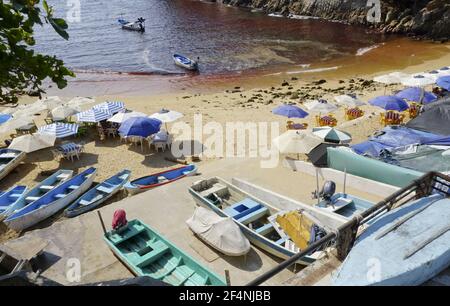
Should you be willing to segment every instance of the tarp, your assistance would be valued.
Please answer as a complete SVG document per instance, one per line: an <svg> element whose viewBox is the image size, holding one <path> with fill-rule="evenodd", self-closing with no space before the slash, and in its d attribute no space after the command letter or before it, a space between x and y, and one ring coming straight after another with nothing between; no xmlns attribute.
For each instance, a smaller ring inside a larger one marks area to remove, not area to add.
<svg viewBox="0 0 450 306"><path fill-rule="evenodd" d="M431 133L443 135L450 136L450 98L446 98L435 102L431 103L425 106L422 113L417 117L413 119L406 124L407 127L414 129Z"/></svg>
<svg viewBox="0 0 450 306"><path fill-rule="evenodd" d="M189 228L203 240L210 245L226 255L233 256L239 256L244 255L250 251L250 244L247 238L244 236L239 227L231 218L223 218L211 211L202 207L197 207L192 217L186 221Z"/></svg>
<svg viewBox="0 0 450 306"><path fill-rule="evenodd" d="M331 143L321 143L307 154L308 157L312 164L317 167L326 167L327 165L327 149L328 147L347 146L347 145Z"/></svg>
<svg viewBox="0 0 450 306"><path fill-rule="evenodd" d="M370 137L368 141L350 147L358 154L366 154L374 157L378 157L380 152L384 149L388 149L388 150L413 144L431 144L450 145L450 137L446 136L422 131L402 126L393 126L389 127L385 127L377 136Z"/></svg>
<svg viewBox="0 0 450 306"><path fill-rule="evenodd" d="M404 187L416 179L423 175L423 173L415 170L408 169L385 163L381 161L361 156L353 152L347 148L327 148L328 162L329 167L341 171L345 171L351 174L373 180L395 186Z"/></svg>

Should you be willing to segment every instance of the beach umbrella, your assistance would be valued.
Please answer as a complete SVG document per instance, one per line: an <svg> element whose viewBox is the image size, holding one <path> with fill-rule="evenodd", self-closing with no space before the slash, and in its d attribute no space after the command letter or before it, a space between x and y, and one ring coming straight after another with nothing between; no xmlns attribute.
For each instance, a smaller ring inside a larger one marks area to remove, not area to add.
<svg viewBox="0 0 450 306"><path fill-rule="evenodd" d="M440 87L446 90L450 91L450 76L442 76L437 79L436 84Z"/></svg>
<svg viewBox="0 0 450 306"><path fill-rule="evenodd" d="M271 113L289 118L304 118L308 116L309 114L305 111L300 108L300 107L293 105L283 104L273 109Z"/></svg>
<svg viewBox="0 0 450 306"><path fill-rule="evenodd" d="M55 144L56 136L54 135L42 133L37 133L35 134L29 134L14 138L8 148L13 149L19 150L28 153L33 152L44 148L51 147Z"/></svg>
<svg viewBox="0 0 450 306"><path fill-rule="evenodd" d="M44 133L53 135L57 138L62 138L77 134L79 125L77 124L73 124L57 122L58 123L54 123L38 128L38 132L43 134Z"/></svg>
<svg viewBox="0 0 450 306"><path fill-rule="evenodd" d="M73 115L77 114L80 110L67 105L62 105L55 108L51 111L52 118L55 120L64 120L64 119Z"/></svg>
<svg viewBox="0 0 450 306"><path fill-rule="evenodd" d="M11 114L7 114L1 113L0 116L0 125L8 121L12 118L12 115Z"/></svg>
<svg viewBox="0 0 450 306"><path fill-rule="evenodd" d="M356 107L360 106L365 105L365 103L357 98L355 95L342 95L334 97L335 101L339 104L345 105L349 107Z"/></svg>
<svg viewBox="0 0 450 306"><path fill-rule="evenodd" d="M373 79L376 82L388 85L396 84L400 84L401 83L401 79L409 76L410 75L400 72L394 72L387 74L378 76Z"/></svg>
<svg viewBox="0 0 450 306"><path fill-rule="evenodd" d="M107 121L121 124L121 123L130 118L135 117L143 117L147 116L146 114L139 112L133 111L129 111L131 112L120 112L116 114L107 120Z"/></svg>
<svg viewBox="0 0 450 306"><path fill-rule="evenodd" d="M281 153L304 154L308 153L323 141L317 136L305 131L295 130L289 130L284 133L274 139L273 138L273 143L278 149Z"/></svg>
<svg viewBox="0 0 450 306"><path fill-rule="evenodd" d="M309 110L313 112L325 113L329 113L334 111L338 109L339 108L335 105L323 99L318 99L320 100L316 100L305 103L305 107Z"/></svg>
<svg viewBox="0 0 450 306"><path fill-rule="evenodd" d="M165 109L162 109L162 110L149 116L149 118L151 118L159 120L164 123L165 123L165 127L166 131L168 130L167 125L167 123L172 122L179 119L183 117L183 114L178 112Z"/></svg>
<svg viewBox="0 0 450 306"><path fill-rule="evenodd" d="M404 111L409 108L408 104L401 98L394 96L379 96L369 101L369 104L380 107L386 110Z"/></svg>
<svg viewBox="0 0 450 306"><path fill-rule="evenodd" d="M9 120L0 126L0 134L6 133L14 130L17 129L33 124L33 119L29 116L23 116L21 117L14 117Z"/></svg>
<svg viewBox="0 0 450 306"><path fill-rule="evenodd" d="M146 137L150 135L158 132L162 123L160 120L152 118L144 117L133 117L124 121L121 125L118 131L123 136L137 136Z"/></svg>
<svg viewBox="0 0 450 306"><path fill-rule="evenodd" d="M399 92L394 96L396 96L409 101L417 102L426 104L434 101L438 98L432 93L426 91L422 88L418 87L410 87Z"/></svg>
<svg viewBox="0 0 450 306"><path fill-rule="evenodd" d="M405 86L412 87L422 87L434 84L436 82L435 81L432 77L428 77L421 74L417 74L419 75L414 75L407 77L401 79L401 84Z"/></svg>
<svg viewBox="0 0 450 306"><path fill-rule="evenodd" d="M108 119L112 117L112 113L110 113L105 109L95 109L93 108L86 111L82 112L76 114L76 121L79 122L88 122L95 123Z"/></svg>
<svg viewBox="0 0 450 306"><path fill-rule="evenodd" d="M120 111L125 109L125 107L124 102L118 101L108 101L101 103L94 106L93 105L93 109L97 109L106 110L106 112L113 114L120 112Z"/></svg>
<svg viewBox="0 0 450 306"><path fill-rule="evenodd" d="M351 142L352 138L351 135L345 132L335 129L331 127L316 127L318 128L313 128L313 134L319 137L327 142L338 143L347 143Z"/></svg>

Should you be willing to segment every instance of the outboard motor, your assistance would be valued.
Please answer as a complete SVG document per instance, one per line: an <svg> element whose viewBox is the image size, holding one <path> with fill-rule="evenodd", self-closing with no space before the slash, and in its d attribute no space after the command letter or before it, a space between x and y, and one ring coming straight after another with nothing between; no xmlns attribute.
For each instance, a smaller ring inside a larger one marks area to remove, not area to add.
<svg viewBox="0 0 450 306"><path fill-rule="evenodd" d="M325 181L325 182L320 192L317 191L313 193L313 198L321 198L319 199L325 201L327 205L332 205L331 201L331 197L335 194L336 189L336 185L335 182L331 181Z"/></svg>

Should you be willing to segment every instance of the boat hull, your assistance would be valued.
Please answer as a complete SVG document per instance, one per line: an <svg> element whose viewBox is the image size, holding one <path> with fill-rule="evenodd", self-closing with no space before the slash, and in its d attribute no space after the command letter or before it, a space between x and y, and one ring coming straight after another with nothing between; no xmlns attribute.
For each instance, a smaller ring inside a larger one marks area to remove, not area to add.
<svg viewBox="0 0 450 306"><path fill-rule="evenodd" d="M58 199L48 204L21 216L10 220L6 219L4 222L8 227L16 231L21 231L26 229L46 219L61 210L75 200L88 189L92 184L96 174L96 170L86 178L78 188L67 194L64 198ZM65 183L72 181L70 180Z"/></svg>
<svg viewBox="0 0 450 306"><path fill-rule="evenodd" d="M0 154L3 153L16 153L17 155L0 170L0 180L7 176L10 172L20 164L22 160L24 160L26 156L26 153L21 151L10 149L0 149Z"/></svg>
<svg viewBox="0 0 450 306"><path fill-rule="evenodd" d="M197 172L197 168L194 164L192 170L185 174L181 174L184 170L191 165L168 170L134 180L125 184L124 187L127 190L128 194L132 195L140 193L154 188L168 184L188 176L195 176ZM161 176L168 175L174 171L180 172L180 175L174 178L160 183L156 183L147 185L140 185L136 184L136 182L143 179Z"/></svg>
<svg viewBox="0 0 450 306"><path fill-rule="evenodd" d="M9 214L15 210L25 196L27 191L27 187L25 186L14 186L14 187L0 195L1 199L2 198L0 201L4 202L3 201L3 197L8 197L13 194L19 195L21 196L17 197L15 201L11 201L7 204L8 203L0 203L0 206L7 206L5 210L3 210L0 214L0 221L3 221ZM6 204L8 205L3 205Z"/></svg>
<svg viewBox="0 0 450 306"><path fill-rule="evenodd" d="M174 56L173 54L173 59L176 65L188 70L194 71L198 70L198 63L187 58L183 56L176 54Z"/></svg>

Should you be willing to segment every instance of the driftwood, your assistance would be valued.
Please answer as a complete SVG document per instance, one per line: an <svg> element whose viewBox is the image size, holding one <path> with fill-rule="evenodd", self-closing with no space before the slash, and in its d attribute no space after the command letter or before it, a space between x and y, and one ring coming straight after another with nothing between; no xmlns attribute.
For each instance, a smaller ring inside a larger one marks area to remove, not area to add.
<svg viewBox="0 0 450 306"><path fill-rule="evenodd" d="M180 164L186 165L189 163L185 160L183 160L175 158L169 157L165 157L165 160Z"/></svg>

